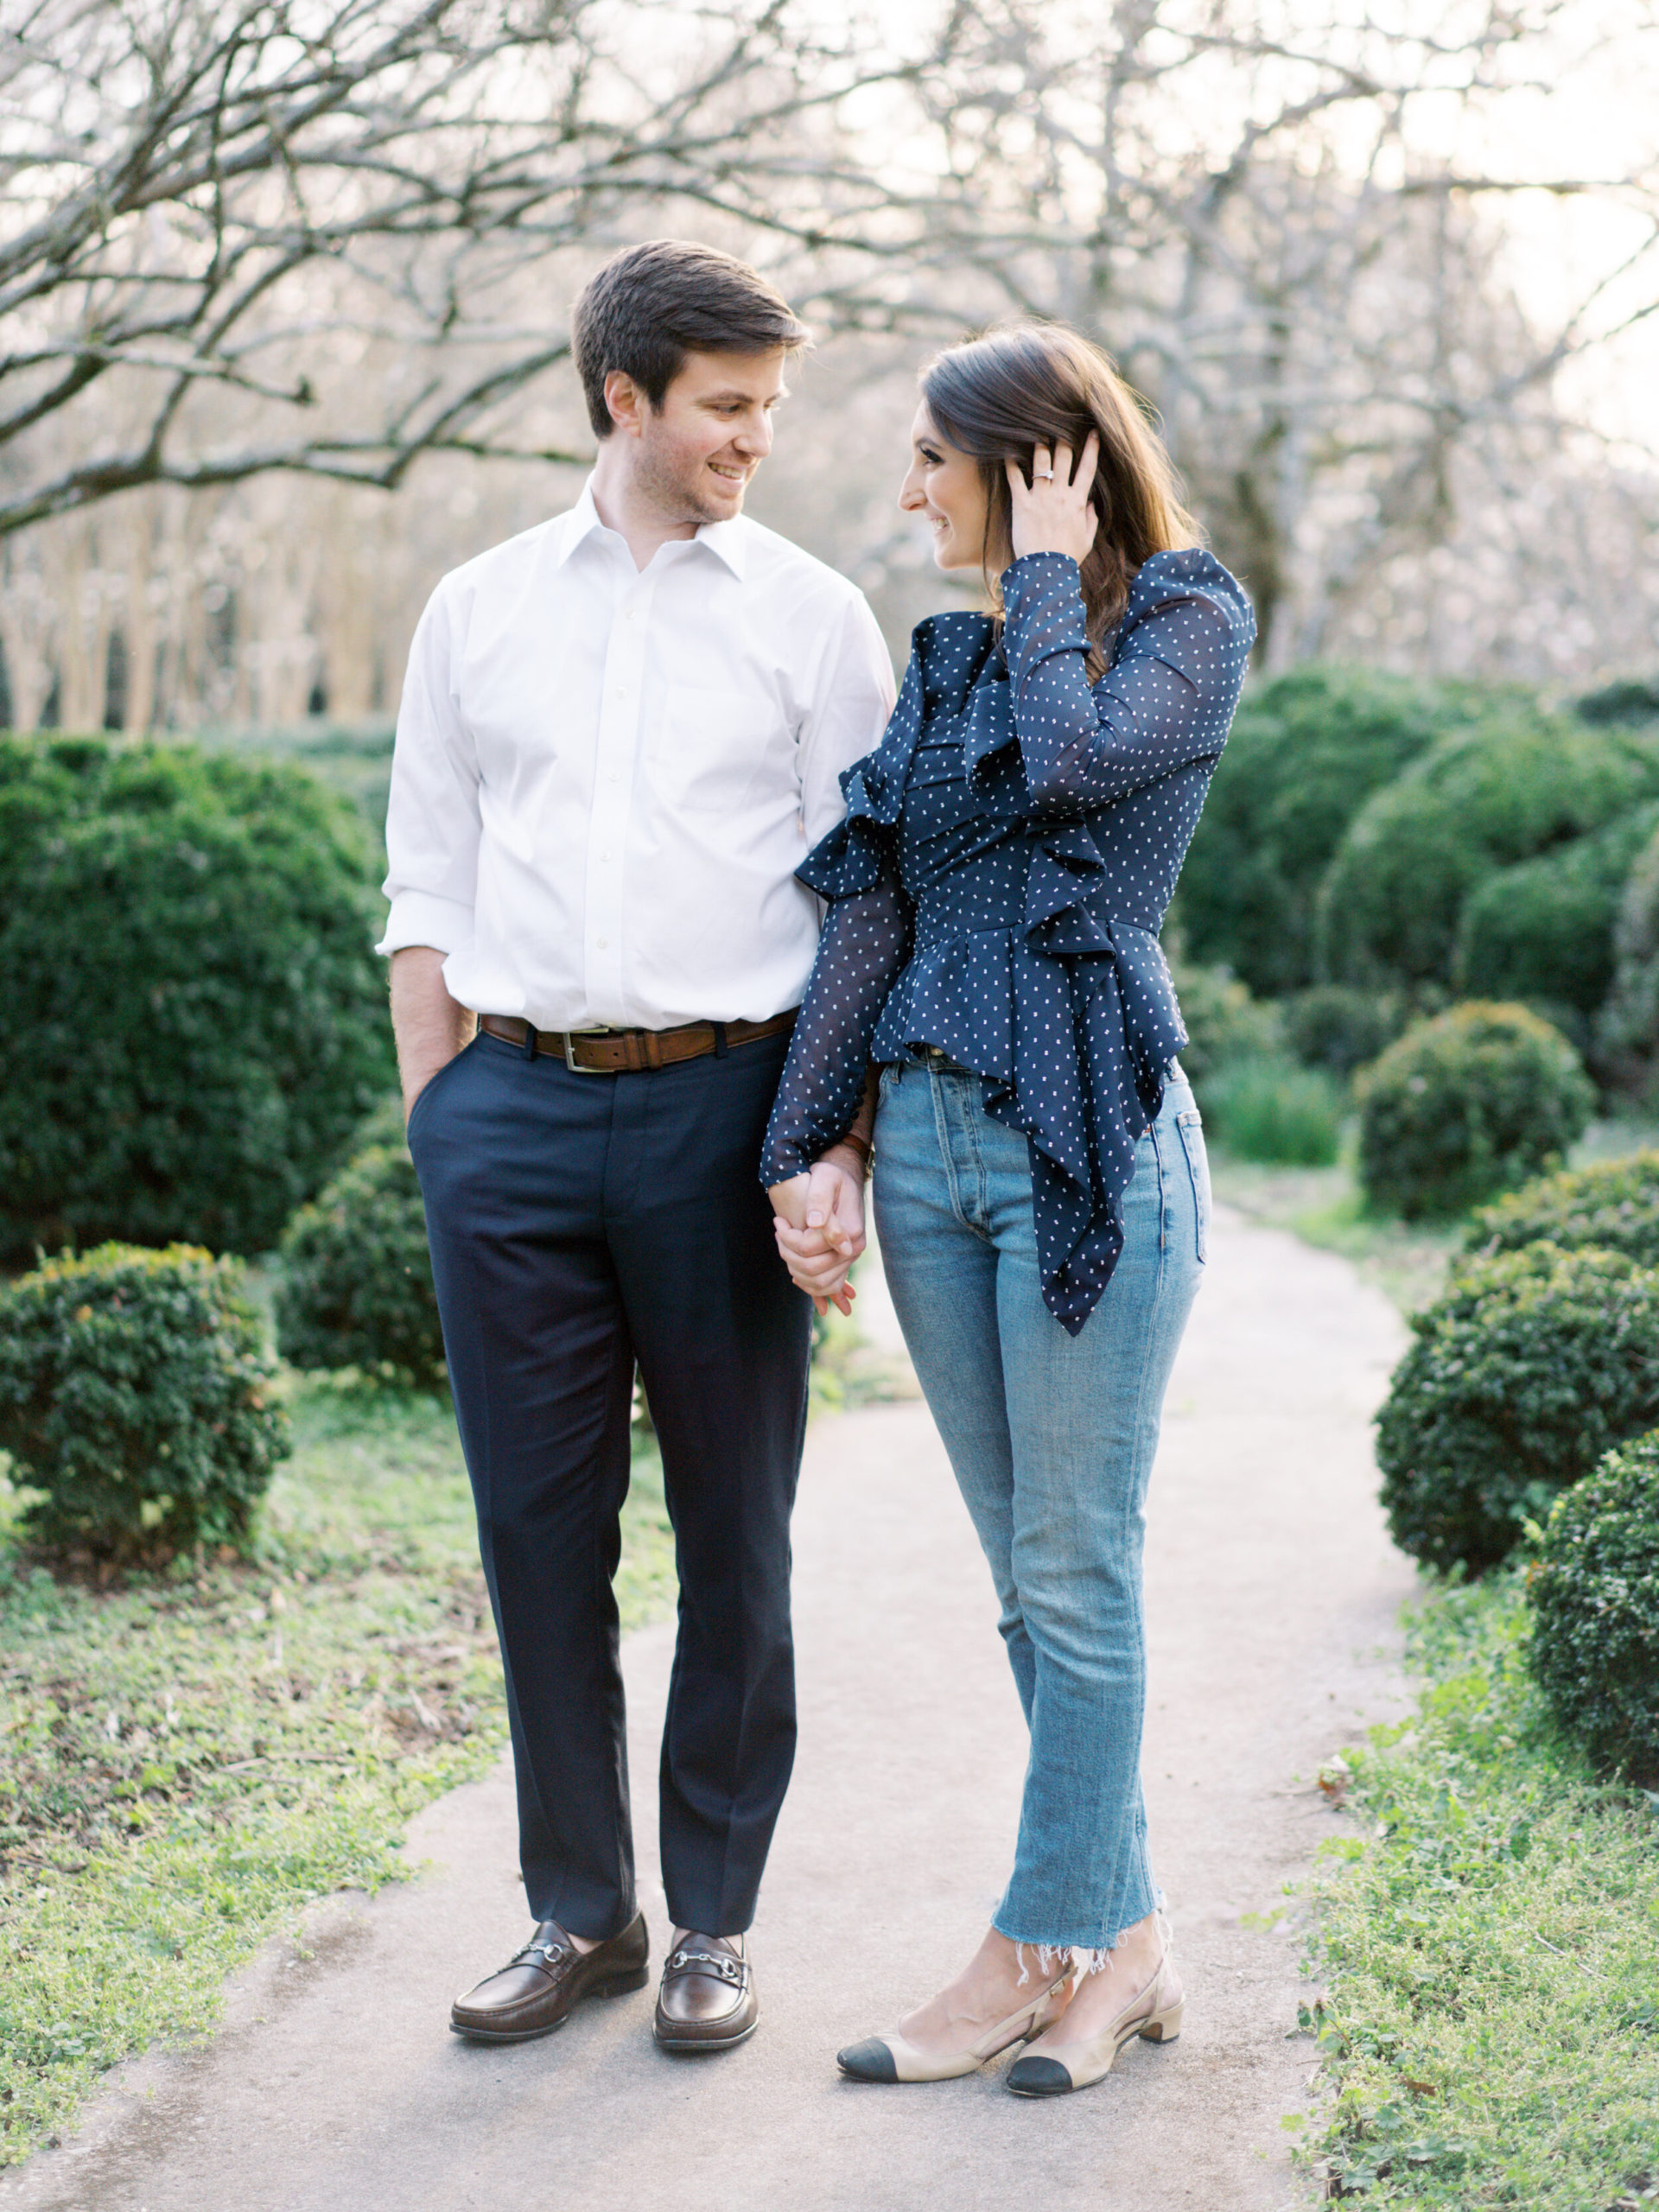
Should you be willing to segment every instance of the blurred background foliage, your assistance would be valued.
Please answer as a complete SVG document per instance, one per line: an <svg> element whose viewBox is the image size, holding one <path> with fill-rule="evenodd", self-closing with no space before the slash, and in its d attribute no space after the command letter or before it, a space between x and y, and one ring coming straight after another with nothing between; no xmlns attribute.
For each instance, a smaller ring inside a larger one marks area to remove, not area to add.
<svg viewBox="0 0 1659 2212"><path fill-rule="evenodd" d="M1217 1139L1244 1160L1309 1165L1336 1159L1355 1076L1402 1037L1461 1003L1498 1003L1548 1023L1592 1079L1602 1113L1640 1116L1650 1109L1659 1033L1659 685L1635 681L1568 699L1507 683L1414 682L1382 671L1313 664L1249 686L1183 873L1169 937L1192 1043L1185 1058ZM1535 1137L1525 1140L1500 1182L1515 1180L1576 1137L1539 1093ZM1440 1051L1411 1078L1450 1116L1461 1111ZM1408 1211L1458 1211L1474 1189L1448 1205L1425 1185L1419 1205L1399 1186L1386 1203ZM1322 1116L1305 1077L1315 1071L1328 1079Z"/></svg>

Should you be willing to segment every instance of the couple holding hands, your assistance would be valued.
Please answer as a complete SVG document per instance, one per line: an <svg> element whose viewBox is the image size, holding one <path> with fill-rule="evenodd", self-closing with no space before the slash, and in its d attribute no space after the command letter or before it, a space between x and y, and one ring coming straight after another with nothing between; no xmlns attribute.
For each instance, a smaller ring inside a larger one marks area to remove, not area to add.
<svg viewBox="0 0 1659 2212"><path fill-rule="evenodd" d="M447 575L417 627L399 718L388 826L391 1005L451 1378L506 1678L531 1942L453 2006L454 2029L486 2042L544 2035L584 1999L644 1986L649 1945L635 1896L614 1576L637 1365L657 1424L680 1580L678 1634L659 1769L661 1873L673 1923L653 2022L664 2050L711 2054L747 2040L760 2016L747 1932L796 1745L788 1530L805 1423L811 1303L848 1305L873 1154L884 1266L913 1362L988 1561L1032 1743L1012 1872L988 1930L956 1980L838 2063L862 2082L942 2081L1021 2044L1007 2086L1052 2095L1100 2080L1129 2037L1176 2036L1184 2001L1150 1863L1141 1793L1143 1504L1167 1377L1204 1266L1210 1197L1199 1118L1175 1057L1185 1037L1157 936L1237 699L1255 624L1241 588L1198 543L1160 440L1103 354L1063 327L1025 322L947 349L925 369L899 504L931 528L938 567L983 580L990 613L946 612L918 625L896 705L886 647L854 586L741 512L805 329L755 270L709 248L658 240L613 257L577 302L574 346L599 455L578 505Z"/></svg>

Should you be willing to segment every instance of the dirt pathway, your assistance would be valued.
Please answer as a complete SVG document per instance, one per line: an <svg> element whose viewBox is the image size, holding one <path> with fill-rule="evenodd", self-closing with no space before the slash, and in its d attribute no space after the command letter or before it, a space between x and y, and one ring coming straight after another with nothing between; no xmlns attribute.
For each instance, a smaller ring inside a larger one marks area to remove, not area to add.
<svg viewBox="0 0 1659 2212"><path fill-rule="evenodd" d="M1206 1282L1174 1378L1150 1510L1151 1706L1145 1768L1157 1870L1168 1894L1189 1993L1186 2034L1168 2050L1135 2044L1096 2089L1053 2104L1009 2098L996 2071L940 2087L880 2091L839 2082L836 2045L882 2027L957 1966L995 1902L1008 1858L1023 1762L1022 1732L986 1573L924 1406L895 1404L820 1421L811 1433L796 1531L802 1744L753 1941L766 2012L759 2037L727 2059L674 2063L650 2044L650 1993L582 2010L557 2037L501 2051L467 2047L444 2031L448 1999L524 1938L505 1773L454 1793L415 1823L411 1853L432 1862L425 1878L373 1900L335 1900L314 1916L308 1958L276 1946L232 1994L225 2031L199 2052L136 2063L97 2103L79 2138L0 2180L4 2212L987 2212L1033 2202L1049 2212L1244 2211L1304 2202L1278 2121L1300 2101L1309 2046L1287 2038L1298 1995L1294 1935L1262 1923L1331 1822L1312 1779L1322 1758L1390 1703L1394 1614L1410 1582L1376 1512L1368 1421L1403 1337L1394 1312L1341 1261L1222 1213ZM658 1955L665 1930L650 1802L671 1631L653 1628L627 1646L644 1899Z"/></svg>

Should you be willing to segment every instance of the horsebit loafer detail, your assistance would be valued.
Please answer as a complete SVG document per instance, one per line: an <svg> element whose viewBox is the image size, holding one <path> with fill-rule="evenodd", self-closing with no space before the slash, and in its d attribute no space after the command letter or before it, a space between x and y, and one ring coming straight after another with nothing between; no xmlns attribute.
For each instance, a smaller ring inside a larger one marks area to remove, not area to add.
<svg viewBox="0 0 1659 2212"><path fill-rule="evenodd" d="M639 1914L621 1933L583 1954L556 1920L541 1922L531 1941L504 1967L454 2000L449 2018L452 2031L468 2038L488 2042L514 2042L543 2036L562 2025L576 2003L588 1996L616 1996L644 1987L648 1979L648 1936L643 1914Z"/></svg>
<svg viewBox="0 0 1659 2212"><path fill-rule="evenodd" d="M728 2050L747 2040L758 2026L758 2001L744 1936L713 1937L692 1931L665 1959L653 2024L654 2037L660 2048L673 2053L696 2054Z"/></svg>

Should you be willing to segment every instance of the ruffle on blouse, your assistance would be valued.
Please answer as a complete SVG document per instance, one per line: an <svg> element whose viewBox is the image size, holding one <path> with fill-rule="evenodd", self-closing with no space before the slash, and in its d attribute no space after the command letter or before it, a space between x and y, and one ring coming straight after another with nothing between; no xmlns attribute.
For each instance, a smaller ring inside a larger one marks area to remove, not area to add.
<svg viewBox="0 0 1659 2212"><path fill-rule="evenodd" d="M916 946L879 1023L874 1049L877 1059L930 1043L988 1079L985 1108L995 1120L1026 1135L1031 1152L1039 1265L1045 1303L1072 1335L1079 1332L1109 1281L1122 1248L1122 1209L1139 1141L1160 1109L1166 1067L1187 1040L1157 937L1159 915L1102 916L1089 901L1102 890L1106 868L1084 817L1054 819L1034 812L1015 753L1006 765L1031 853L1021 918L1006 928L966 930L946 919L931 927L927 901L918 909ZM1011 695L992 625L985 617L952 613L918 625L905 685L880 747L842 778L848 818L810 854L799 875L826 899L850 897L898 879L896 831L919 730L938 716L960 716L968 772L1015 742ZM963 653L964 626L977 632L982 650ZM941 646L948 647L949 682L940 678Z"/></svg>
<svg viewBox="0 0 1659 2212"><path fill-rule="evenodd" d="M880 744L839 778L847 812L842 822L816 845L796 873L798 879L827 899L854 896L899 880L896 836L914 751L925 724L942 714L962 714L986 661L1001 653L989 618L968 613L954 612L923 620L912 632L912 649L902 685ZM963 643L978 645L965 657L962 681L944 679L941 668L951 649ZM1007 681L1000 686L1006 702Z"/></svg>

